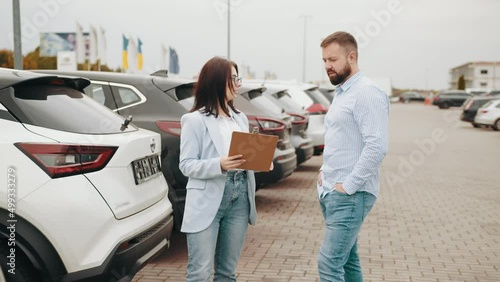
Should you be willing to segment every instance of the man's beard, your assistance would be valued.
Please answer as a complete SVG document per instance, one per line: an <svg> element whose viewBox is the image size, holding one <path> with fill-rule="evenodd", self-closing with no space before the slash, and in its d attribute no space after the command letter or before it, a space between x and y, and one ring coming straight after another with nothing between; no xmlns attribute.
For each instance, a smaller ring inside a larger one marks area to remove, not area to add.
<svg viewBox="0 0 500 282"><path fill-rule="evenodd" d="M344 82L351 74L352 70L349 64L346 64L344 68L339 72L334 72L336 73L336 77L331 77L328 73L331 83L336 86Z"/></svg>

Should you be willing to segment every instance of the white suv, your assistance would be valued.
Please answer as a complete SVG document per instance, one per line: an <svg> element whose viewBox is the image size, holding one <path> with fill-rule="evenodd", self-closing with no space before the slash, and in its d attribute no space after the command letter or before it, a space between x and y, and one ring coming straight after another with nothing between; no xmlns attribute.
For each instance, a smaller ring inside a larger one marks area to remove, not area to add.
<svg viewBox="0 0 500 282"><path fill-rule="evenodd" d="M80 92L90 83L84 79L35 74L23 71L0 69L0 189L0 266L7 281L129 281L151 259L169 246L173 224L172 207L167 197L168 187L161 171L159 158L161 147L159 134L139 128Z"/></svg>
<svg viewBox="0 0 500 282"><path fill-rule="evenodd" d="M492 129L497 131L500 130L500 99L495 99L488 102L481 107L477 111L477 115L475 116L474 123L480 125L484 125L492 127Z"/></svg>

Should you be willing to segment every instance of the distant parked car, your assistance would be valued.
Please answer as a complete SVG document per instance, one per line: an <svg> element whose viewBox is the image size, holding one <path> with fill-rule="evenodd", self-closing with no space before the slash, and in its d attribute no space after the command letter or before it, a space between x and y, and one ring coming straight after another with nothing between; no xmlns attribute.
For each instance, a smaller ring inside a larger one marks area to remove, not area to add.
<svg viewBox="0 0 500 282"><path fill-rule="evenodd" d="M463 121L471 122L474 127L479 127L479 125L474 122L475 117L477 113L478 109L488 102L494 99L499 99L500 97L490 96L473 96L468 99L463 105L463 111L460 118Z"/></svg>
<svg viewBox="0 0 500 282"><path fill-rule="evenodd" d="M296 151L297 159L297 165L298 165L306 161L312 157L314 148L313 147L312 139L307 136L307 129L309 122L308 115L303 115L296 113L287 112L284 108L280 106L276 98L270 95L263 95L263 92L267 89L257 84L245 83L240 88L239 95L248 100L257 107L266 111L272 113L284 116L288 121L289 119L291 124L290 135L290 141ZM287 88L283 88L280 90L284 90Z"/></svg>
<svg viewBox="0 0 500 282"><path fill-rule="evenodd" d="M274 170L267 172L257 172L255 175L258 187L276 182L292 174L297 166L297 158L295 150L290 142L291 120L283 120L284 116L280 114L275 114L264 110L254 105L246 99L238 96L234 102L235 107L242 112L246 114L249 121L249 129L252 130L257 127L260 133L279 136L278 142L273 159ZM191 95L179 101L182 106L186 109L191 109L194 104L194 97ZM240 95L246 91L250 91L251 88L240 87L238 92Z"/></svg>
<svg viewBox="0 0 500 282"><path fill-rule="evenodd" d="M327 86L320 86L318 89L327 99L330 103L331 104L333 100L336 89L334 86L329 87Z"/></svg>
<svg viewBox="0 0 500 282"><path fill-rule="evenodd" d="M279 88L286 87L287 91L276 92L271 94L276 98L286 107L287 112L303 114L305 110L309 116L309 124L307 130L307 134L313 141L314 151L314 155L321 155L324 148L324 141L326 129L324 125L324 119L329 108L315 102L305 91L312 91L319 88L315 85L302 84L294 81L264 81L252 80L251 83L263 83L263 86L267 89L264 93L264 95L270 95L268 90L278 87Z"/></svg>
<svg viewBox="0 0 500 282"><path fill-rule="evenodd" d="M401 94L400 93L399 100L400 102L407 103L414 101L423 102L425 99L426 98L419 93L415 92L405 92Z"/></svg>
<svg viewBox="0 0 500 282"><path fill-rule="evenodd" d="M303 83L302 87L305 93L314 101L314 104L313 109L315 107L319 110L317 111L322 111L327 112L331 104L331 103L319 90L318 86L313 84L309 84Z"/></svg>
<svg viewBox="0 0 500 282"><path fill-rule="evenodd" d="M479 88L466 88L465 91L470 94L475 95L482 95L490 91L489 89Z"/></svg>
<svg viewBox="0 0 500 282"><path fill-rule="evenodd" d="M496 99L490 101L485 104L480 108L479 108L476 116L473 122L479 125L483 125L492 127L496 131L500 130L500 99Z"/></svg>
<svg viewBox="0 0 500 282"><path fill-rule="evenodd" d="M331 104L335 95L335 88L331 88L319 87L318 89L321 94L323 94L330 104Z"/></svg>
<svg viewBox="0 0 500 282"><path fill-rule="evenodd" d="M128 281L149 261L168 247L173 225L172 206L167 197L168 187L160 169L161 140L159 134L139 128L87 96L81 91L91 83L87 79L61 76L56 74L46 75L23 71L0 68L0 154L2 158L0 168L3 172L0 177L0 270L5 275L6 281ZM9 273L12 268L16 274Z"/></svg>
<svg viewBox="0 0 500 282"><path fill-rule="evenodd" d="M151 75L136 75L119 73L78 71L74 72L63 72L42 70L38 72L55 73L87 78L91 80L91 84L83 90L87 95L125 118L132 116L132 122L139 127L156 132L161 135L162 145L161 154L162 172L170 187L169 192L169 198L173 205L176 230L180 230L184 209L187 179L179 170L180 136L181 125L180 118L188 111L178 103L185 97L191 97L194 81L186 79L168 77L166 71L159 71Z"/></svg>
<svg viewBox="0 0 500 282"><path fill-rule="evenodd" d="M500 90L493 90L482 94L482 96L487 97L493 97L491 96L499 97L500 95Z"/></svg>
<svg viewBox="0 0 500 282"><path fill-rule="evenodd" d="M447 109L451 107L458 107L462 106L467 99L472 96L472 95L462 90L448 90L440 92L436 97L435 97L432 104L437 106L441 109Z"/></svg>

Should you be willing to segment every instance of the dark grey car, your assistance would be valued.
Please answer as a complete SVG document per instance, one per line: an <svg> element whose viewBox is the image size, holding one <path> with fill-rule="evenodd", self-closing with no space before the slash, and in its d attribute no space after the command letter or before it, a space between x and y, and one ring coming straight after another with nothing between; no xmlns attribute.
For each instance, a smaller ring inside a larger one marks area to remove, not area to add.
<svg viewBox="0 0 500 282"><path fill-rule="evenodd" d="M407 91L400 94L399 99L400 102L407 103L414 101L416 101L423 102L425 99L426 98L419 93L411 91Z"/></svg>
<svg viewBox="0 0 500 282"><path fill-rule="evenodd" d="M462 106L467 99L472 96L472 95L461 90L447 90L440 93L435 97L432 104L437 106L441 109L447 109L451 107L458 107Z"/></svg>
<svg viewBox="0 0 500 282"><path fill-rule="evenodd" d="M279 140L273 158L274 170L269 172L257 172L255 175L258 188L266 184L274 183L292 174L297 166L297 157L294 149L290 142L290 137L291 125L290 118L280 113L278 114L269 112L254 105L246 99L240 96L246 92L254 90L254 88L239 87L238 96L234 102L235 107L247 115L249 121L250 129L257 127L260 133L278 136ZM194 103L194 97L187 96L179 102L187 109L191 109Z"/></svg>
<svg viewBox="0 0 500 282"><path fill-rule="evenodd" d="M36 72L54 73L87 78L92 84L83 90L87 95L126 118L132 115L132 123L139 127L160 133L162 142L162 151L161 158L163 174L169 185L169 198L172 204L174 211L175 228L180 231L184 209L187 179L179 170L180 134L181 127L179 119L188 111L177 102L184 97L192 95L194 81L184 79L167 77L165 72L160 72L150 75L137 75L102 72L87 72L83 71L71 72L48 71L42 70Z"/></svg>

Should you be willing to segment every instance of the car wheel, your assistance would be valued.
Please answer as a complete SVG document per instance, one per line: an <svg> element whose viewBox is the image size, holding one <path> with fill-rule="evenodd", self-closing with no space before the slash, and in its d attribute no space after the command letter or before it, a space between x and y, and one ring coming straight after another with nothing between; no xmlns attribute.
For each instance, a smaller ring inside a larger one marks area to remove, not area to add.
<svg viewBox="0 0 500 282"><path fill-rule="evenodd" d="M0 240L0 270L6 279L0 281L19 282L40 282L39 276L31 264L26 256L24 255L19 247L15 247L15 268L13 268L15 272L14 274L9 272L10 269L8 263L11 261L6 257L10 255L10 249L6 240Z"/></svg>
<svg viewBox="0 0 500 282"><path fill-rule="evenodd" d="M493 125L492 128L496 131L500 130L500 118L496 120Z"/></svg>
<svg viewBox="0 0 500 282"><path fill-rule="evenodd" d="M473 127L475 128L479 128L480 126L480 125L476 123L472 123Z"/></svg>

